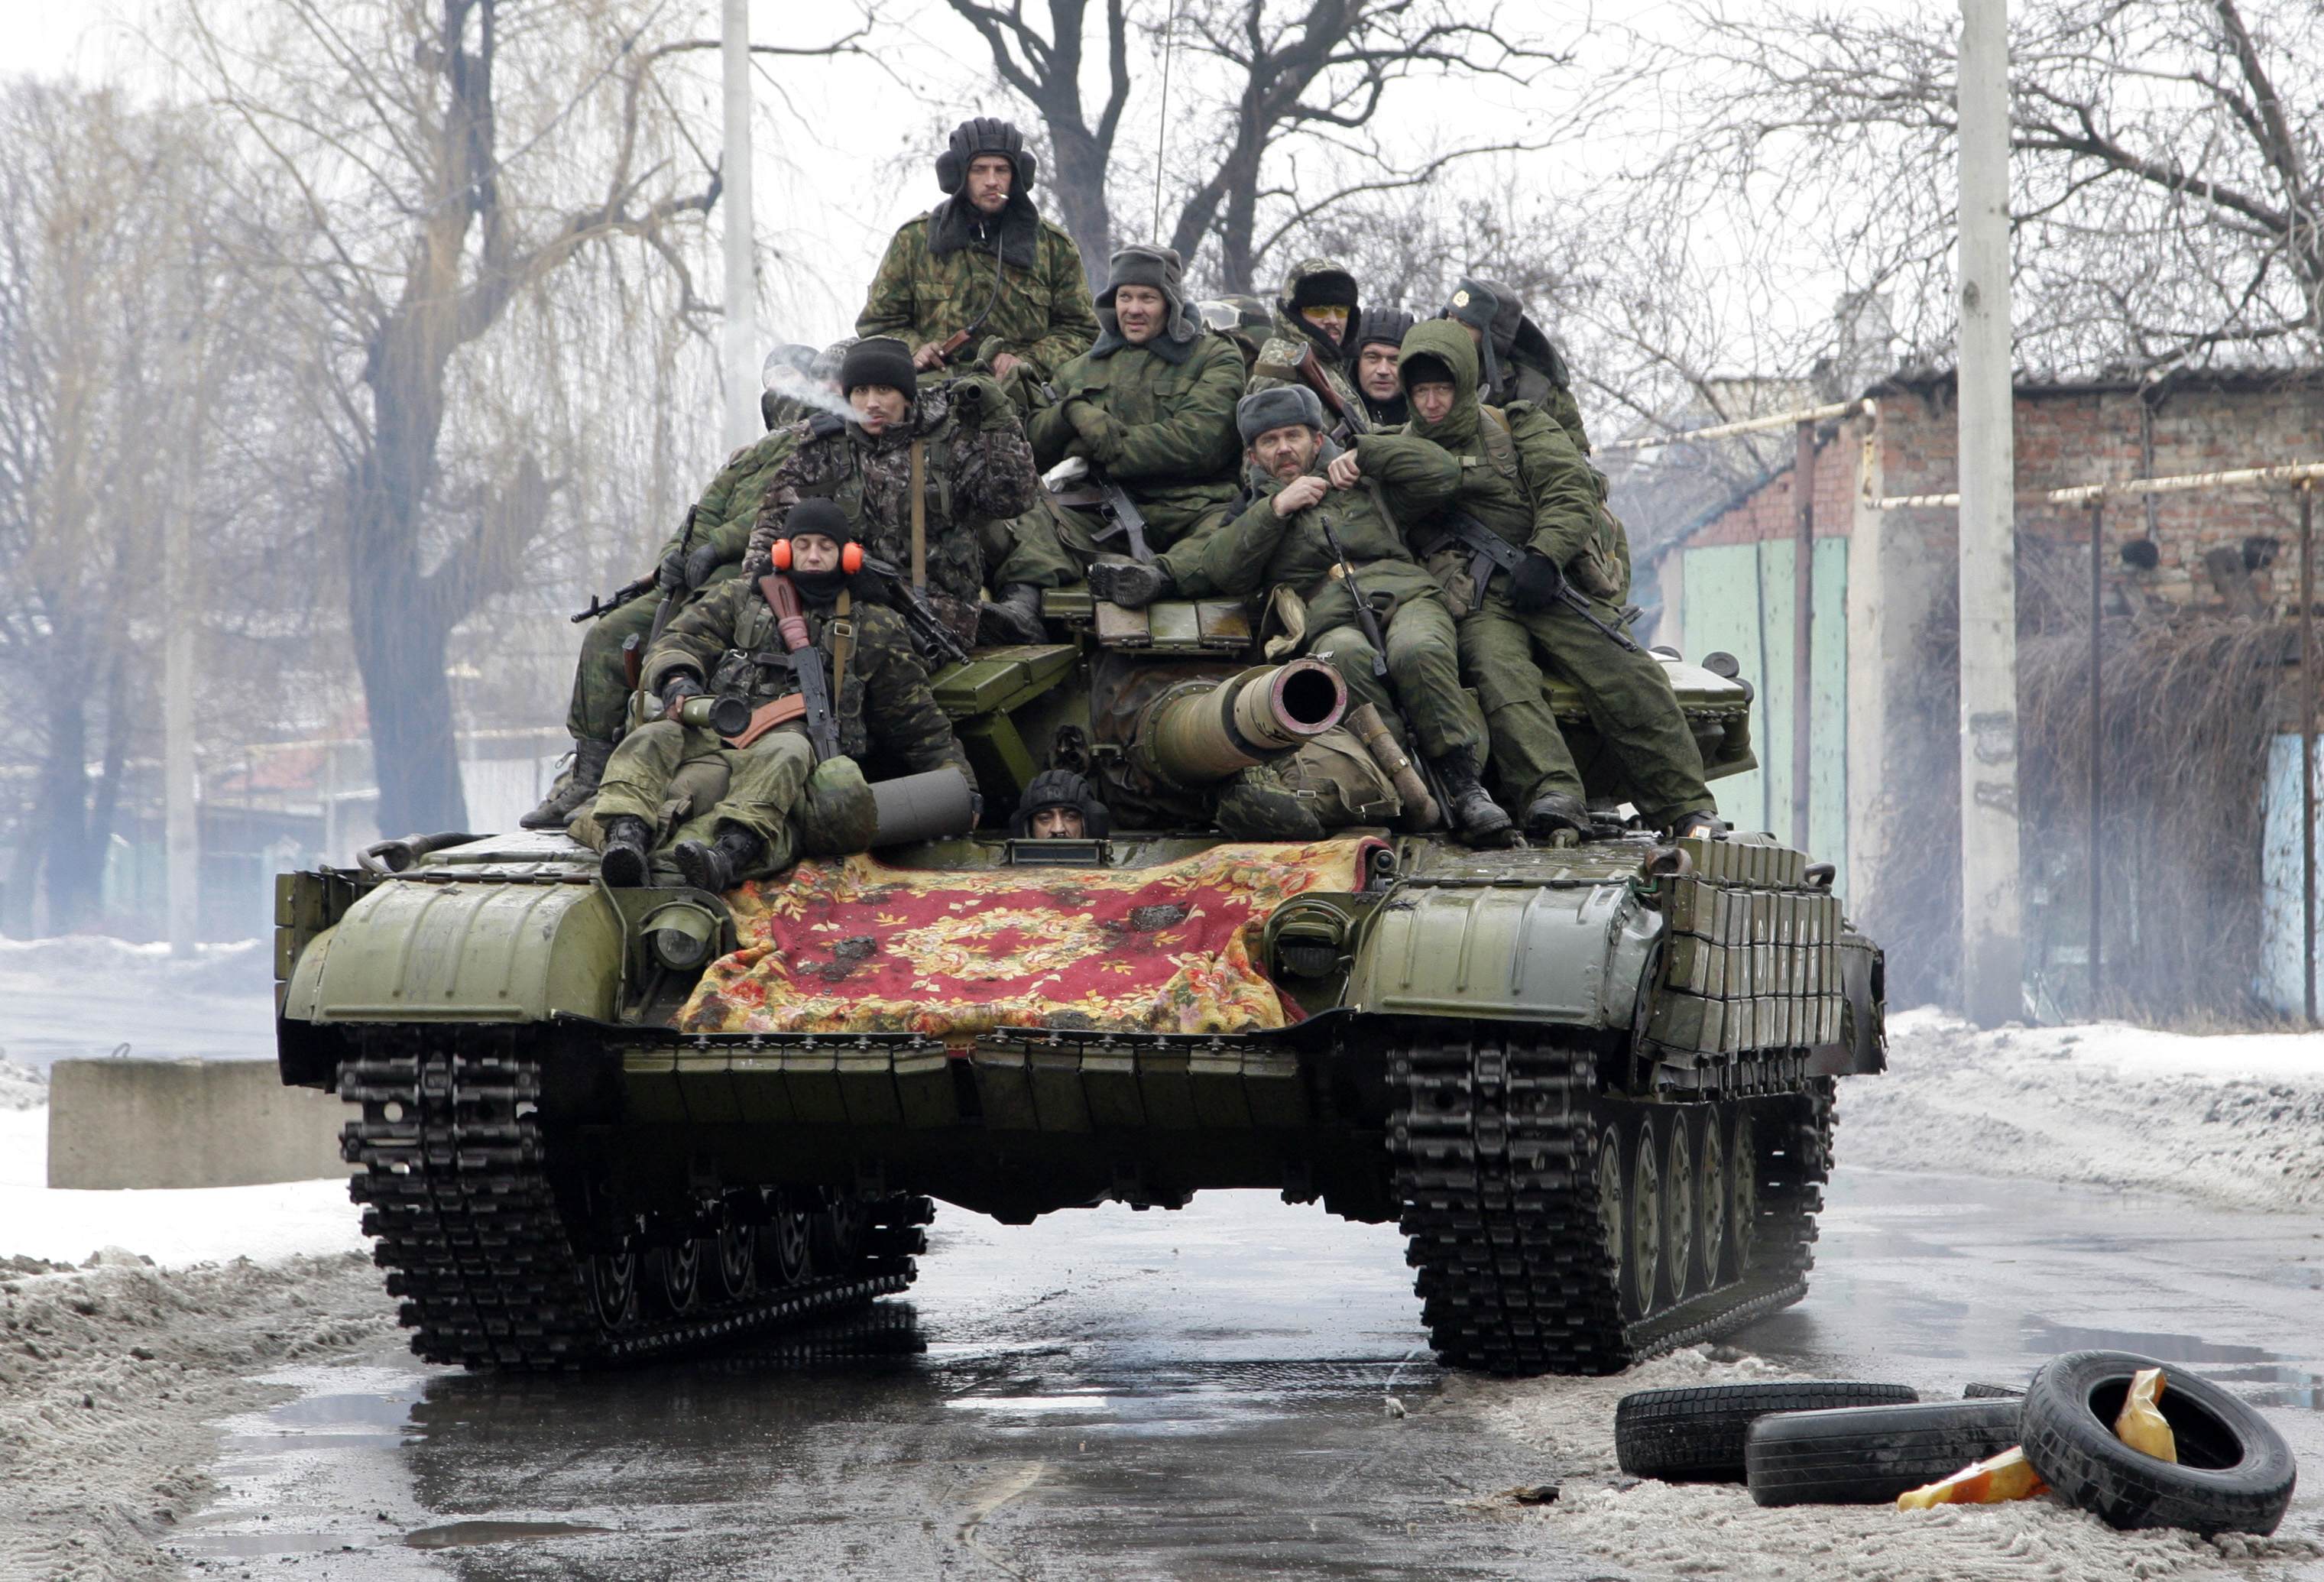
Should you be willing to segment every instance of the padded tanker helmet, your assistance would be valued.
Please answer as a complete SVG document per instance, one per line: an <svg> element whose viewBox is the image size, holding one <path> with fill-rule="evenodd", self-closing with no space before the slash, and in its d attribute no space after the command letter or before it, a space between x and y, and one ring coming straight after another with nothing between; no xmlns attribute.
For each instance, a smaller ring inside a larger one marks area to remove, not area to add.
<svg viewBox="0 0 2324 1582"><path fill-rule="evenodd" d="M1011 197L1030 192L1038 169L1037 157L1026 149L1023 135L1012 123L1000 118L979 116L964 122L951 133L948 147L936 157L936 170L939 189L949 197L962 191L970 165L976 157L987 154L1002 155L1010 160L1013 171Z"/></svg>

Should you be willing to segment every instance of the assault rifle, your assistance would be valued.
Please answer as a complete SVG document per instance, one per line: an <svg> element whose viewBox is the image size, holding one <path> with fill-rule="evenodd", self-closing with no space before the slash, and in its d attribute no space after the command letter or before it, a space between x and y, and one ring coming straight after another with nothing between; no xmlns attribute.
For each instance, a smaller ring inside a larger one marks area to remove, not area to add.
<svg viewBox="0 0 2324 1582"><path fill-rule="evenodd" d="M1471 559L1471 578L1480 602L1494 568L1513 573L1528 552L1500 535L1471 513L1456 510L1446 513L1447 533L1425 552L1431 554L1449 546L1467 550ZM1597 616L1588 597L1560 574L1555 596L1605 637L1628 652L1643 652L1641 646L1617 625L1610 625Z"/></svg>
<svg viewBox="0 0 2324 1582"><path fill-rule="evenodd" d="M1386 657L1387 641L1373 610L1360 584L1355 569L1342 543L1319 502L1316 521L1325 539L1326 545L1336 559L1345 587L1354 604L1355 616L1360 631L1372 650L1371 671L1376 677L1386 678L1390 671Z"/></svg>
<svg viewBox="0 0 2324 1582"><path fill-rule="evenodd" d="M798 685L807 735L818 763L841 755L836 724L833 715L829 679L824 668L824 653L811 643L798 594L787 576L770 572L760 578L760 590L777 616L779 630L792 658L792 673Z"/></svg>
<svg viewBox="0 0 2324 1582"><path fill-rule="evenodd" d="M904 615L908 628L936 656L948 663L964 663L971 656L943 620L922 590L913 586L908 578L894 564L866 554L862 562L862 569L884 583L887 603Z"/></svg>
<svg viewBox="0 0 2324 1582"><path fill-rule="evenodd" d="M584 623L603 616L652 590L659 585L656 575L648 575L620 587L608 595L593 595L587 607L569 617L573 624Z"/></svg>
<svg viewBox="0 0 2324 1582"><path fill-rule="evenodd" d="M1155 557L1146 533L1146 519L1124 486L1099 474L1084 457L1073 457L1053 467L1043 478L1054 501L1060 505L1095 512L1109 525L1092 536L1101 543L1111 541L1126 544L1129 553L1140 563L1150 564Z"/></svg>
<svg viewBox="0 0 2324 1582"><path fill-rule="evenodd" d="M1352 412L1328 378L1314 345L1304 346L1301 357L1295 369L1302 381L1317 394L1329 414L1338 419L1330 434L1334 441L1343 445L1369 429L1369 423Z"/></svg>

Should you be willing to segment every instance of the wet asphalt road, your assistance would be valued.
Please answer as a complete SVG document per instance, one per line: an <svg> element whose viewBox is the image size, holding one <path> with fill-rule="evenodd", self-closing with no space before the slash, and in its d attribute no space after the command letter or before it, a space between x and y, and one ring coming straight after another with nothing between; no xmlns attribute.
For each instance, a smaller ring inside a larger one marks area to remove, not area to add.
<svg viewBox="0 0 2324 1582"><path fill-rule="evenodd" d="M298 1401L234 1423L217 1474L229 1491L172 1546L197 1577L506 1578L1427 1577L1603 1577L1621 1573L1559 1552L1545 1524L1480 1517L1465 1501L1561 1476L1547 1453L1489 1429L1439 1390L1393 1231L1350 1225L1256 1194L1213 1194L1176 1216L1109 1208L1011 1229L945 1209L911 1304L926 1355L805 1368L771 1366L752 1357L593 1378L505 1381L425 1367L384 1346L362 1366L294 1370ZM2308 1466L2324 1466L2324 1224L2311 1217L2225 1215L2097 1191L1842 1168L1809 1301L1735 1337L1738 1346L1831 1375L1911 1381L1930 1396L1977 1377L2019 1382L2044 1355L2086 1346L2121 1346L2194 1365L2256 1391ZM2310 1483L2294 1519L2324 1503Z"/></svg>

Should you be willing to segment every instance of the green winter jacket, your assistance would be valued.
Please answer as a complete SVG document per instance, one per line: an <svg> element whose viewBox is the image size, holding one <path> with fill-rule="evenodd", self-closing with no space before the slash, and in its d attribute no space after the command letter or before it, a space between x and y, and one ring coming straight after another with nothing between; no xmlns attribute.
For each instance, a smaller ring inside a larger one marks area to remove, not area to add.
<svg viewBox="0 0 2324 1582"><path fill-rule="evenodd" d="M1110 310L1101 312L1104 328L1093 348L1062 367L1048 382L1056 399L1027 425L1037 467L1045 471L1069 457L1081 456L1125 489L1140 508L1157 547L1170 544L1206 515L1236 500L1235 467L1240 450L1234 410L1242 392L1244 365L1234 345L1184 314L1174 315L1169 328L1142 347L1123 341Z"/></svg>
<svg viewBox="0 0 2324 1582"><path fill-rule="evenodd" d="M1595 551L1610 574L1618 531L1602 508L1600 479L1557 422L1526 402L1486 412L1478 400L1479 361L1468 330L1455 321L1436 319L1417 324L1405 341L1398 365L1409 397L1411 361L1417 356L1434 356L1452 370L1456 394L1452 410L1437 423L1424 422L1416 409L1406 431L1443 447L1458 460L1462 476L1453 503L1513 542L1538 550L1565 569L1584 553ZM1489 441L1483 425L1505 421L1508 446ZM1421 546L1435 535L1423 525Z"/></svg>
<svg viewBox="0 0 2324 1582"><path fill-rule="evenodd" d="M972 344L954 362L988 369L1001 350L1026 360L1043 379L1090 347L1100 328L1077 247L1067 232L1039 216L1028 200L1013 199L997 221L988 222L963 199L948 199L930 213L907 222L892 237L855 326L859 336L894 336L914 347L944 341L983 318ZM996 298L995 268L1002 273Z"/></svg>
<svg viewBox="0 0 2324 1582"><path fill-rule="evenodd" d="M733 454L694 505L693 544L714 543L719 550L719 564L703 586L736 576L768 486L783 461L796 449L800 436L798 425L787 422ZM656 564L679 547L686 532L683 527L657 551Z"/></svg>
<svg viewBox="0 0 2324 1582"><path fill-rule="evenodd" d="M1273 501L1285 484L1269 475L1251 470L1252 499L1237 516L1205 541L1200 558L1179 586L1182 597L1249 596L1281 584L1297 593L1307 606L1310 634L1353 620L1353 606L1323 528L1327 521L1354 565L1366 597L1376 605L1440 596L1440 586L1416 560L1400 530L1404 521L1425 519L1449 502L1461 481L1461 467L1443 449L1410 437L1373 435L1356 441L1365 481L1353 490L1331 489L1319 504L1284 518L1276 513ZM1338 449L1326 441L1309 472L1320 475Z"/></svg>

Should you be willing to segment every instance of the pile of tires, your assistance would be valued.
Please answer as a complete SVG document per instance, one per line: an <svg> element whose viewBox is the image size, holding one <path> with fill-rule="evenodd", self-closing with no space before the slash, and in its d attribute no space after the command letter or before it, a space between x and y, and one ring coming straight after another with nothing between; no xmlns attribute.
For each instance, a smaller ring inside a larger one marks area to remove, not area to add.
<svg viewBox="0 0 2324 1582"><path fill-rule="evenodd" d="M2282 1520L2295 1487L2296 1463L2281 1436L2242 1399L2187 1370L2168 1367L2162 1407L2178 1442L2176 1464L2147 1456L2116 1439L2112 1427L2135 1372L2164 1365L2126 1353L2089 1351L2062 1355L2045 1364L2022 1392L2006 1384L1971 1384L1960 1401L1922 1402L1909 1386L1852 1381L1791 1382L1647 1391L1627 1396L1617 1408L1617 1460L1625 1473L1672 1481L1741 1481L1760 1505L1884 1503L2016 1446L2053 1494L2121 1529L2168 1527L2203 1532L2272 1533Z"/></svg>

